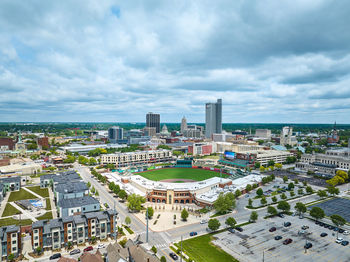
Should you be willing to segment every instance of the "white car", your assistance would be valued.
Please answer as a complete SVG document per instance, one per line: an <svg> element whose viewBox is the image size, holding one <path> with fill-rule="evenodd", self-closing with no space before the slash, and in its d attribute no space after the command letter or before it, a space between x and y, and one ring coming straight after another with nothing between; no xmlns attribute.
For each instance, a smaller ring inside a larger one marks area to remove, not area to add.
<svg viewBox="0 0 350 262"><path fill-rule="evenodd" d="M98 246L98 250L99 249L105 248L105 245L103 244L99 244Z"/></svg>
<svg viewBox="0 0 350 262"><path fill-rule="evenodd" d="M335 242L339 244L342 243L343 239L344 238L337 238Z"/></svg>
<svg viewBox="0 0 350 262"><path fill-rule="evenodd" d="M350 232L346 230L342 233L345 235L349 235L350 233Z"/></svg>
<svg viewBox="0 0 350 262"><path fill-rule="evenodd" d="M200 224L206 224L207 222L207 220L201 220Z"/></svg>

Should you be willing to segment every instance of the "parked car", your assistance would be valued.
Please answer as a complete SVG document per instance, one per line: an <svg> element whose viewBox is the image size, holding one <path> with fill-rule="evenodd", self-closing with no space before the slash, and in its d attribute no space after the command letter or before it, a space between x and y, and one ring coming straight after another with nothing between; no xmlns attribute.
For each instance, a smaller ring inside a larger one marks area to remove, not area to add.
<svg viewBox="0 0 350 262"><path fill-rule="evenodd" d="M304 225L300 228L303 230L309 229L309 226Z"/></svg>
<svg viewBox="0 0 350 262"><path fill-rule="evenodd" d="M279 217L284 218L284 214L280 213L278 215Z"/></svg>
<svg viewBox="0 0 350 262"><path fill-rule="evenodd" d="M312 247L312 243L308 242L304 245L305 250L306 249L308 249Z"/></svg>
<svg viewBox="0 0 350 262"><path fill-rule="evenodd" d="M324 232L319 235L322 237L326 237L328 234Z"/></svg>
<svg viewBox="0 0 350 262"><path fill-rule="evenodd" d="M324 226L324 223L323 222L319 222L319 226Z"/></svg>
<svg viewBox="0 0 350 262"><path fill-rule="evenodd" d="M235 233L235 229L231 228L230 228L227 230L231 233Z"/></svg>
<svg viewBox="0 0 350 262"><path fill-rule="evenodd" d="M282 239L282 236L277 236L273 239L278 240Z"/></svg>
<svg viewBox="0 0 350 262"><path fill-rule="evenodd" d="M318 221L316 221L315 224L318 225L321 223Z"/></svg>
<svg viewBox="0 0 350 262"><path fill-rule="evenodd" d="M236 230L240 232L244 231L243 230L243 228L239 227L235 227Z"/></svg>
<svg viewBox="0 0 350 262"><path fill-rule="evenodd" d="M340 228L339 229L339 233L344 233L344 230Z"/></svg>
<svg viewBox="0 0 350 262"><path fill-rule="evenodd" d="M284 225L284 227L288 227L292 225L291 224L290 222L285 222Z"/></svg>
<svg viewBox="0 0 350 262"><path fill-rule="evenodd" d="M190 236L196 236L197 234L197 232L190 232Z"/></svg>
<svg viewBox="0 0 350 262"><path fill-rule="evenodd" d="M306 233L306 231L304 230L300 230L302 231L298 231L298 235L301 235Z"/></svg>
<svg viewBox="0 0 350 262"><path fill-rule="evenodd" d="M51 260L60 258L61 256L61 254L59 253L55 253L57 254L53 254L52 257L51 255L49 259Z"/></svg>
<svg viewBox="0 0 350 262"><path fill-rule="evenodd" d="M345 240L341 242L341 245L346 246L349 244L349 243L350 242Z"/></svg>
<svg viewBox="0 0 350 262"><path fill-rule="evenodd" d="M343 238L338 237L335 242L339 244L342 243L343 239Z"/></svg>
<svg viewBox="0 0 350 262"><path fill-rule="evenodd" d="M209 221L206 220L201 220L200 224L205 224Z"/></svg>
<svg viewBox="0 0 350 262"><path fill-rule="evenodd" d="M178 260L178 256L174 253L172 252L168 254L170 255L169 256L174 260Z"/></svg>
<svg viewBox="0 0 350 262"><path fill-rule="evenodd" d="M99 244L98 246L98 250L99 249L105 248L105 245L103 244Z"/></svg>
<svg viewBox="0 0 350 262"><path fill-rule="evenodd" d="M273 232L276 231L276 227L271 227L269 230L269 232Z"/></svg>
<svg viewBox="0 0 350 262"><path fill-rule="evenodd" d="M91 246L86 247L83 251L86 252L94 250L93 249L93 247Z"/></svg>
<svg viewBox="0 0 350 262"><path fill-rule="evenodd" d="M80 249L75 249L73 250L68 254L72 255L79 254L81 252Z"/></svg>
<svg viewBox="0 0 350 262"><path fill-rule="evenodd" d="M283 243L285 245L287 245L293 242L293 240L289 238L288 238L284 240Z"/></svg>
<svg viewBox="0 0 350 262"><path fill-rule="evenodd" d="M349 231L346 230L342 233L345 235L349 235L350 234Z"/></svg>

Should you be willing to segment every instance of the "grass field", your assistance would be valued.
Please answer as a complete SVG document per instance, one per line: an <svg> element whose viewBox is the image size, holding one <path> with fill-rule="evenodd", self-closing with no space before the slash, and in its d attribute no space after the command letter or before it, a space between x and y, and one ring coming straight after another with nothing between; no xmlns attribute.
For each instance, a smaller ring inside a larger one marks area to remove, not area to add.
<svg viewBox="0 0 350 262"><path fill-rule="evenodd" d="M220 173L208 170L199 169L185 168L167 168L163 169L157 169L139 173L136 173L139 175L150 180L157 181L168 179L190 179L194 180L199 181L205 180L214 177L220 177ZM229 176L226 174L222 174L223 179L224 178Z"/></svg>
<svg viewBox="0 0 350 262"><path fill-rule="evenodd" d="M21 222L18 220L16 220L12 218L6 218L4 219L0 219L0 227L4 226L15 225L20 225L18 224L25 225L30 225L34 222L32 220L28 219L22 219Z"/></svg>
<svg viewBox="0 0 350 262"><path fill-rule="evenodd" d="M36 199L38 198L34 195L23 189L18 190L20 191L11 192L10 196L9 197L8 202L11 202L19 200L28 199Z"/></svg>
<svg viewBox="0 0 350 262"><path fill-rule="evenodd" d="M41 196L45 198L49 197L49 195L48 188L45 188L41 189L40 186L34 186L32 187L28 187L28 189Z"/></svg>
<svg viewBox="0 0 350 262"><path fill-rule="evenodd" d="M52 213L50 210L49 212L47 212L41 216L37 217L36 218L36 219L41 220L48 219L52 219L53 218Z"/></svg>
<svg viewBox="0 0 350 262"><path fill-rule="evenodd" d="M46 198L46 210L51 210L51 203L49 198Z"/></svg>
<svg viewBox="0 0 350 262"><path fill-rule="evenodd" d="M2 217L12 216L17 214L21 214L22 212L18 210L9 203L7 203L5 207L4 212L3 211Z"/></svg>
<svg viewBox="0 0 350 262"><path fill-rule="evenodd" d="M182 242L182 247L186 254L192 259L197 262L239 262L237 260L227 253L218 247L214 246L211 242L214 238L213 234L207 234L205 235L189 239ZM177 242L177 246L181 245Z"/></svg>

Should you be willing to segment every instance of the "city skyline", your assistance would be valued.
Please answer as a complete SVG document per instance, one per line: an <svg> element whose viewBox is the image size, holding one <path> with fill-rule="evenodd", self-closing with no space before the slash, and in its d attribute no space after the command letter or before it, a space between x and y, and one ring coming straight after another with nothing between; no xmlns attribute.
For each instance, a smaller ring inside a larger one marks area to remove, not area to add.
<svg viewBox="0 0 350 262"><path fill-rule="evenodd" d="M222 123L341 123L349 123L350 81L350 36L348 32L350 3L343 1L269 1L268 5L258 2L250 3L242 1L198 2L179 2L175 4L159 1L141 3L110 1L99 3L92 1L58 2L12 1L0 2L0 122L143 122L145 113L150 111L159 113L164 123L178 123L185 114L189 123L205 123L204 104L223 97ZM80 10L80 15L76 16L76 10Z"/></svg>

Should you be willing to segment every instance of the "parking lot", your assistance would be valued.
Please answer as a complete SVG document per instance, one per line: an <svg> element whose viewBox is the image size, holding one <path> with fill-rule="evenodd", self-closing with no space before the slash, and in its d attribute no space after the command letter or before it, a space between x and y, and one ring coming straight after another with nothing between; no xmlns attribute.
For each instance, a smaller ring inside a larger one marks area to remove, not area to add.
<svg viewBox="0 0 350 262"><path fill-rule="evenodd" d="M340 215L341 216L348 221L350 221L350 201L349 199L341 198L335 198L321 203L310 206L309 209L310 209L315 206L322 208L327 216L329 217L334 214Z"/></svg>
<svg viewBox="0 0 350 262"><path fill-rule="evenodd" d="M308 184L321 187L327 187L328 185L326 182L326 180L313 177L314 176L304 174L292 173L285 170L273 170L275 171L270 171L266 173L268 175L273 174L277 177L283 178L282 177L286 176L291 180L297 179L301 182L306 181Z"/></svg>
<svg viewBox="0 0 350 262"><path fill-rule="evenodd" d="M285 218L259 219L257 223L251 224L244 227L244 231L240 233L236 231L235 233L224 232L216 235L219 238L213 242L240 261L263 261L263 255L266 262L273 261L283 262L287 261L350 261L350 245L345 246L335 243L336 237L336 232L317 225L312 221L305 218L300 220L297 216L286 216ZM309 249L305 251L304 246L306 241L311 242L313 246ZM283 245L283 241L288 238L292 238L293 242L287 245ZM310 228L306 229L304 234L298 234L304 224ZM350 240L349 235L338 234L345 240ZM283 223L288 221L292 223L290 227L284 227ZM276 231L269 232L270 227L276 227ZM328 234L326 237L319 237L324 232ZM281 236L283 238L279 240L273 239L277 236Z"/></svg>

